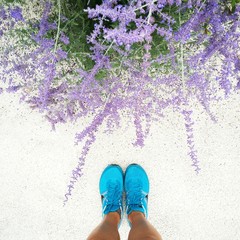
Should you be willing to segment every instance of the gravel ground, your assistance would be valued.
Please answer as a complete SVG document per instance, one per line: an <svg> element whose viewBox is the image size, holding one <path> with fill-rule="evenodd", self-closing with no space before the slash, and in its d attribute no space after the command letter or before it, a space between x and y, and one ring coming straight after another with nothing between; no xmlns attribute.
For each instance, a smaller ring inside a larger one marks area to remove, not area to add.
<svg viewBox="0 0 240 240"><path fill-rule="evenodd" d="M0 180L1 184L0 197L0 240L45 240L58 239L85 240L90 232L101 220L101 204L98 189L98 183L102 170L110 163L118 163L126 170L127 165L133 162L141 164L146 170L149 176L151 185L149 200L149 219L160 232L164 240L203 240L229 240L240 240L240 174L240 126L239 95L233 96L225 102L211 106L218 119L218 123L213 123L200 107L196 108L194 115L195 125L194 132L202 171L196 177L187 154L186 138L183 119L175 113L171 112L160 122L154 125L143 149L134 148L131 143L134 139L134 129L131 125L127 131L125 125L111 135L104 134L101 128L96 140L87 157L83 175L77 184L72 197L64 208L63 199L72 169L74 168L81 150L81 146L74 146L74 136L76 132L82 129L82 123L59 125L55 132L51 131L51 127L38 112L30 110L27 105L18 103L18 95L10 94L2 94L0 100L0 140L1 146L0 165ZM125 219L120 229L121 239L127 239L129 228Z"/></svg>

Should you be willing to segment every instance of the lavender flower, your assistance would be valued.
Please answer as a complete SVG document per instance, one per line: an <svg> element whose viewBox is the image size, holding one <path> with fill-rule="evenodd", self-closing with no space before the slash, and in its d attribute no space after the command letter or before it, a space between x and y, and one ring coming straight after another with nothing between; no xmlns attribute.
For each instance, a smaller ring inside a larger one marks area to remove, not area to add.
<svg viewBox="0 0 240 240"><path fill-rule="evenodd" d="M72 194L72 190L73 190L76 183L80 176L81 177L83 175L82 170L85 163L86 156L90 149L90 146L94 143L95 139L95 135L94 134L90 134L90 136L88 140L86 140L85 144L82 150L81 157L80 157L77 165L73 171L72 172L71 180L70 181L67 187L67 193L63 196L65 196L65 198L63 202L63 206L65 206L68 201L69 198Z"/></svg>
<svg viewBox="0 0 240 240"><path fill-rule="evenodd" d="M13 93L19 90L21 87L22 86L18 85L16 86L10 86L6 88L6 92L11 93Z"/></svg>
<svg viewBox="0 0 240 240"><path fill-rule="evenodd" d="M134 123L136 131L136 136L137 136L136 140L133 144L133 146L137 146L142 147L144 146L144 134L142 128L141 121L138 115L136 115L134 116L135 120L134 118Z"/></svg>
<svg viewBox="0 0 240 240"><path fill-rule="evenodd" d="M196 173L198 174L201 169L200 169L199 165L199 161L197 155L197 151L195 148L193 132L193 128L194 122L193 122L191 117L192 111L190 110L183 110L182 113L184 117L185 122L185 126L187 133L187 144L189 149L189 153L188 153L192 161L192 165L195 169Z"/></svg>
<svg viewBox="0 0 240 240"><path fill-rule="evenodd" d="M90 19L94 19L95 27L84 43L90 45L91 54L89 56L95 65L91 68L83 64L83 59L70 59L63 45L71 48L73 43L62 29L57 29L56 21L49 21L49 16L53 10L51 2L46 2L40 22L30 24L33 29L31 38L34 42L33 50L29 53L24 53L25 46L9 46L1 51L0 66L3 72L1 79L7 92L22 91L22 100L27 102L32 108L42 111L54 129L60 123L81 119L92 114L94 120L81 132L76 134L76 145L80 142L84 143L79 160L72 172L65 196L64 205L68 201L78 180L82 175L86 157L96 138L99 127L106 123L105 132L110 133L117 127L121 127L121 113L123 112L133 120L136 132L136 138L133 145L142 147L153 122L158 122L164 115L166 110L171 108L181 113L184 119L187 139L188 153L197 174L200 170L198 156L194 141L194 123L189 102L194 101L200 103L214 122L216 117L211 113L210 102L222 99L217 94L224 93L226 97L230 95L234 85L236 90L240 89L239 72L239 59L238 52L240 35L238 31L240 7L236 6L235 13L229 14L223 10L223 2L215 0L208 1L192 0L185 1L177 0L143 0L131 1L120 4L119 0L105 1L91 9L85 9ZM16 21L23 20L21 8L0 8L0 36L4 37L8 27L14 29ZM178 8L179 15L166 11L170 4ZM57 30L60 35L58 43L54 37L48 36ZM216 55L221 59L222 65L214 66ZM105 75L99 79L99 75L105 71ZM74 65L70 65L71 60L76 60ZM15 61L10 57L15 54ZM79 45L79 53L83 52ZM20 48L22 54L17 53ZM0 94L4 90L0 87ZM66 20L61 16L62 21Z"/></svg>
<svg viewBox="0 0 240 240"><path fill-rule="evenodd" d="M24 21L24 19L22 15L22 9L20 7L16 7L16 8L10 10L11 17L15 19L17 22L20 21Z"/></svg>
<svg viewBox="0 0 240 240"><path fill-rule="evenodd" d="M56 23L50 23L48 20L49 14L51 10L52 6L53 5L49 2L46 2L43 14L43 18L42 16L39 26L39 31L37 35L36 36L36 41L40 41L40 40L47 32L48 31L52 29L56 29L57 27Z"/></svg>
<svg viewBox="0 0 240 240"><path fill-rule="evenodd" d="M62 32L60 37L60 41L61 41L66 45L68 45L70 42L68 37Z"/></svg>
<svg viewBox="0 0 240 240"><path fill-rule="evenodd" d="M58 61L62 59L66 59L67 57L67 52L64 51L60 48L59 48L56 53L57 53L58 57Z"/></svg>
<svg viewBox="0 0 240 240"><path fill-rule="evenodd" d="M7 15L5 10L1 5L0 10L0 18L4 20L7 19Z"/></svg>
<svg viewBox="0 0 240 240"><path fill-rule="evenodd" d="M237 85L236 84L236 89L240 89L240 78L238 78Z"/></svg>

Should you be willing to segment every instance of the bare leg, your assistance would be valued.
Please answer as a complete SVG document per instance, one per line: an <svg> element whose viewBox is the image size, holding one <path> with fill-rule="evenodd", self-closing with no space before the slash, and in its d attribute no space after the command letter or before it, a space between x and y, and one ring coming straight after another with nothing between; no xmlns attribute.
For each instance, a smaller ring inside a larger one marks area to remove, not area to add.
<svg viewBox="0 0 240 240"><path fill-rule="evenodd" d="M118 212L111 212L106 215L101 223L95 228L87 239L88 240L120 240L120 237L118 231L118 224L120 220L120 216Z"/></svg>
<svg viewBox="0 0 240 240"><path fill-rule="evenodd" d="M157 230L153 227L145 217L143 213L135 211L131 212L128 217L132 225L129 235L128 239L131 240L162 240L161 236L160 235Z"/></svg>

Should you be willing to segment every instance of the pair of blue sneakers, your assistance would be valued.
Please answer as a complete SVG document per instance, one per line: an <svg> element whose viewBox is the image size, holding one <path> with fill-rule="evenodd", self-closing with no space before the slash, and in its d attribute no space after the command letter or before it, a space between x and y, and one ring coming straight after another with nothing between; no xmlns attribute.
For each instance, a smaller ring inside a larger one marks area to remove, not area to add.
<svg viewBox="0 0 240 240"><path fill-rule="evenodd" d="M106 167L101 176L99 184L99 188L101 196L102 202L102 212L103 216L111 212L119 212L122 220L123 216L123 193L126 192L126 212L128 216L132 211L142 212L147 219L148 215L148 208L147 204L148 202L149 184L149 180L147 175L144 169L140 165L136 164L132 164L128 166L124 175L122 168L118 165L112 164ZM128 221L130 226L131 226L130 222ZM121 220L119 225L120 227Z"/></svg>

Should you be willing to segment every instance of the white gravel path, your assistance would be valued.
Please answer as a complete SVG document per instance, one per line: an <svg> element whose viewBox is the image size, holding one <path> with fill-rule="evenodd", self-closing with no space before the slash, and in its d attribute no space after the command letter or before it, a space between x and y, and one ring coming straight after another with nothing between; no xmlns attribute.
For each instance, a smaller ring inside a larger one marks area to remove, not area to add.
<svg viewBox="0 0 240 240"><path fill-rule="evenodd" d="M98 189L98 182L101 173L108 163L119 163L124 169L132 162L140 163L146 170L149 176L151 184L151 190L149 198L149 219L160 232L164 240L240 240L240 125L239 94L225 102L214 106L212 111L218 115L218 123L214 124L202 110L197 109L194 115L196 144L201 162L202 171L199 176L195 175L187 154L186 139L183 120L176 113L171 113L153 128L144 148L136 149L131 144L134 138L134 131L132 125L128 131L123 128L108 136L100 132L95 143L92 147L86 160L84 174L77 185L72 198L64 208L62 204L64 195L71 171L75 166L82 146L74 146L74 134L81 129L80 123L78 125L67 124L57 127L56 132L52 132L50 126L38 112L31 111L28 106L23 104L19 105L17 96L12 94L1 94L0 99L0 181L1 185L0 196L0 240L7 240L71 240L85 240L90 231L101 221L101 204ZM129 228L125 219L120 229L122 239L126 239Z"/></svg>

